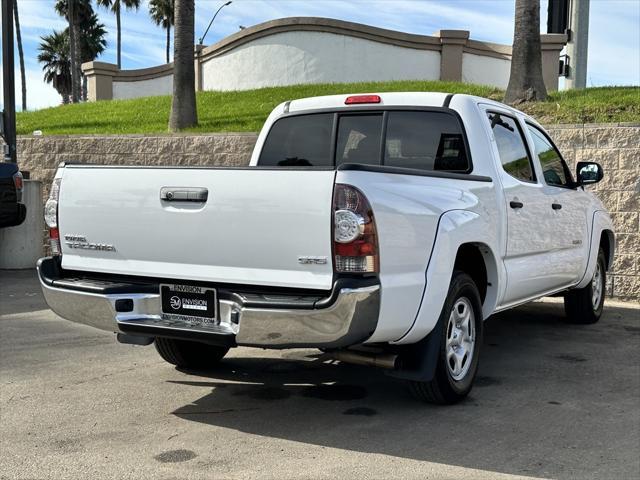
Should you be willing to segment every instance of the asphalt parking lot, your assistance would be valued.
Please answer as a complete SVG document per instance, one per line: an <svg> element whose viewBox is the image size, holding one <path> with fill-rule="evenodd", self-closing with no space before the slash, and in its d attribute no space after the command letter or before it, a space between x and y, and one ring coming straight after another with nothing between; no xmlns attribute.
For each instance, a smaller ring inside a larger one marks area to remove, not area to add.
<svg viewBox="0 0 640 480"><path fill-rule="evenodd" d="M320 361L315 350L269 351L242 348L233 350L215 372L182 372L163 362L152 347L136 347L117 344L113 335L62 320L46 309L34 272L0 272L0 478L100 479L105 478L278 478L509 478L516 476L593 479L640 478L640 310L618 305L606 307L604 318L593 327L561 324L562 306L556 303L537 303L495 316L487 322L479 376L469 399L454 407L437 407L415 403L402 384L373 369Z"/></svg>

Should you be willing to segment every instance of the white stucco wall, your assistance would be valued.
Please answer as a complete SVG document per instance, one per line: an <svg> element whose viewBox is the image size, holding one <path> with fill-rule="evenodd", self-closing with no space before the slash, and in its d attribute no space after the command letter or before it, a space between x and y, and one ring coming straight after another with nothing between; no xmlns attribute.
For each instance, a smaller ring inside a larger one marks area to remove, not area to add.
<svg viewBox="0 0 640 480"><path fill-rule="evenodd" d="M386 44L348 36L329 33L293 31L275 34L257 39L203 63L203 90L240 90L264 87L300 84L400 80L437 80L440 76L440 52L420 50Z"/></svg>
<svg viewBox="0 0 640 480"><path fill-rule="evenodd" d="M113 81L113 99L124 99L151 96L164 95L171 95L173 88L173 75L168 75L156 78L131 82L125 82Z"/></svg>
<svg viewBox="0 0 640 480"><path fill-rule="evenodd" d="M497 58L467 53L463 53L462 66L462 81L466 83L471 83L487 85L492 85L503 89L507 87L510 71L510 61Z"/></svg>

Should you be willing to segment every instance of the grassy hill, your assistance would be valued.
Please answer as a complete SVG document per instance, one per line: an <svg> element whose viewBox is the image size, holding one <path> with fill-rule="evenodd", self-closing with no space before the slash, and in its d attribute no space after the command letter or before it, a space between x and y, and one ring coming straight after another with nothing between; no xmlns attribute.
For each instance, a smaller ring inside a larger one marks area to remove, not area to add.
<svg viewBox="0 0 640 480"><path fill-rule="evenodd" d="M499 100L503 99L503 92L491 87L451 82L429 81L398 81L394 82L304 85L260 89L240 92L199 92L197 96L199 125L193 132L225 132L258 131L270 111L282 101L311 96L347 93L401 91L437 91L455 93L467 93ZM35 130L41 130L45 135L68 134L101 134L156 133L166 132L170 107L170 95L126 100L104 101L55 107L31 112L22 112L17 115L18 134L30 134ZM640 87L606 87L552 93L546 102L521 104L519 108L535 117L542 123L573 123L640 122Z"/></svg>

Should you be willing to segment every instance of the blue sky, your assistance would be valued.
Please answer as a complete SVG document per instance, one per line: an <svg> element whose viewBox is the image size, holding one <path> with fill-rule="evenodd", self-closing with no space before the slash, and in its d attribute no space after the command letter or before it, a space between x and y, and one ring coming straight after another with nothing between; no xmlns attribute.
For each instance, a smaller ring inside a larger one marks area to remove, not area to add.
<svg viewBox="0 0 640 480"><path fill-rule="evenodd" d="M323 16L363 23L380 27L421 34L431 34L440 29L468 29L474 39L510 44L513 36L513 17L515 0L235 0L221 11L204 44L210 44L238 30L240 25L249 26L272 19L290 16ZM591 0L588 81L589 86L612 85L640 85L640 0ZM33 109L60 104L60 98L53 88L43 82L41 68L36 59L40 36L65 27L65 21L54 12L54 0L18 0L27 72L28 108ZM164 63L165 35L163 30L152 23L148 15L147 0L143 0L140 11L123 13L123 68L142 68ZM224 2L211 0L196 0L196 38L202 35L213 13ZM100 57L100 61L115 63L115 17L104 8L95 8L109 33L107 51ZM546 29L547 0L541 0L541 29ZM15 73L19 91L19 73Z"/></svg>

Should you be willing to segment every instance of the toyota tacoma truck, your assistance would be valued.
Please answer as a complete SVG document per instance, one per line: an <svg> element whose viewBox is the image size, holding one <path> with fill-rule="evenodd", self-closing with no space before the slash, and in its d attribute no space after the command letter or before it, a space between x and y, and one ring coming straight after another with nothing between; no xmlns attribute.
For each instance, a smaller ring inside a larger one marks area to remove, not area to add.
<svg viewBox="0 0 640 480"><path fill-rule="evenodd" d="M605 296L605 276L615 254L612 222L602 203L583 187L603 179L602 168L595 162L578 162L575 178L551 138L533 118L500 103L468 95L420 92L328 96L289 101L277 106L265 122L248 167L105 166L65 163L57 170L45 211L53 256L39 260L39 276L48 306L63 318L117 333L119 342L155 346L163 360L183 368L209 368L221 360L231 347L246 346L271 349L318 348L339 361L380 366L393 376L407 381L414 396L443 405L459 401L469 393L478 368L484 321L493 314L550 295L563 295L568 320L584 324L599 321Z"/></svg>

